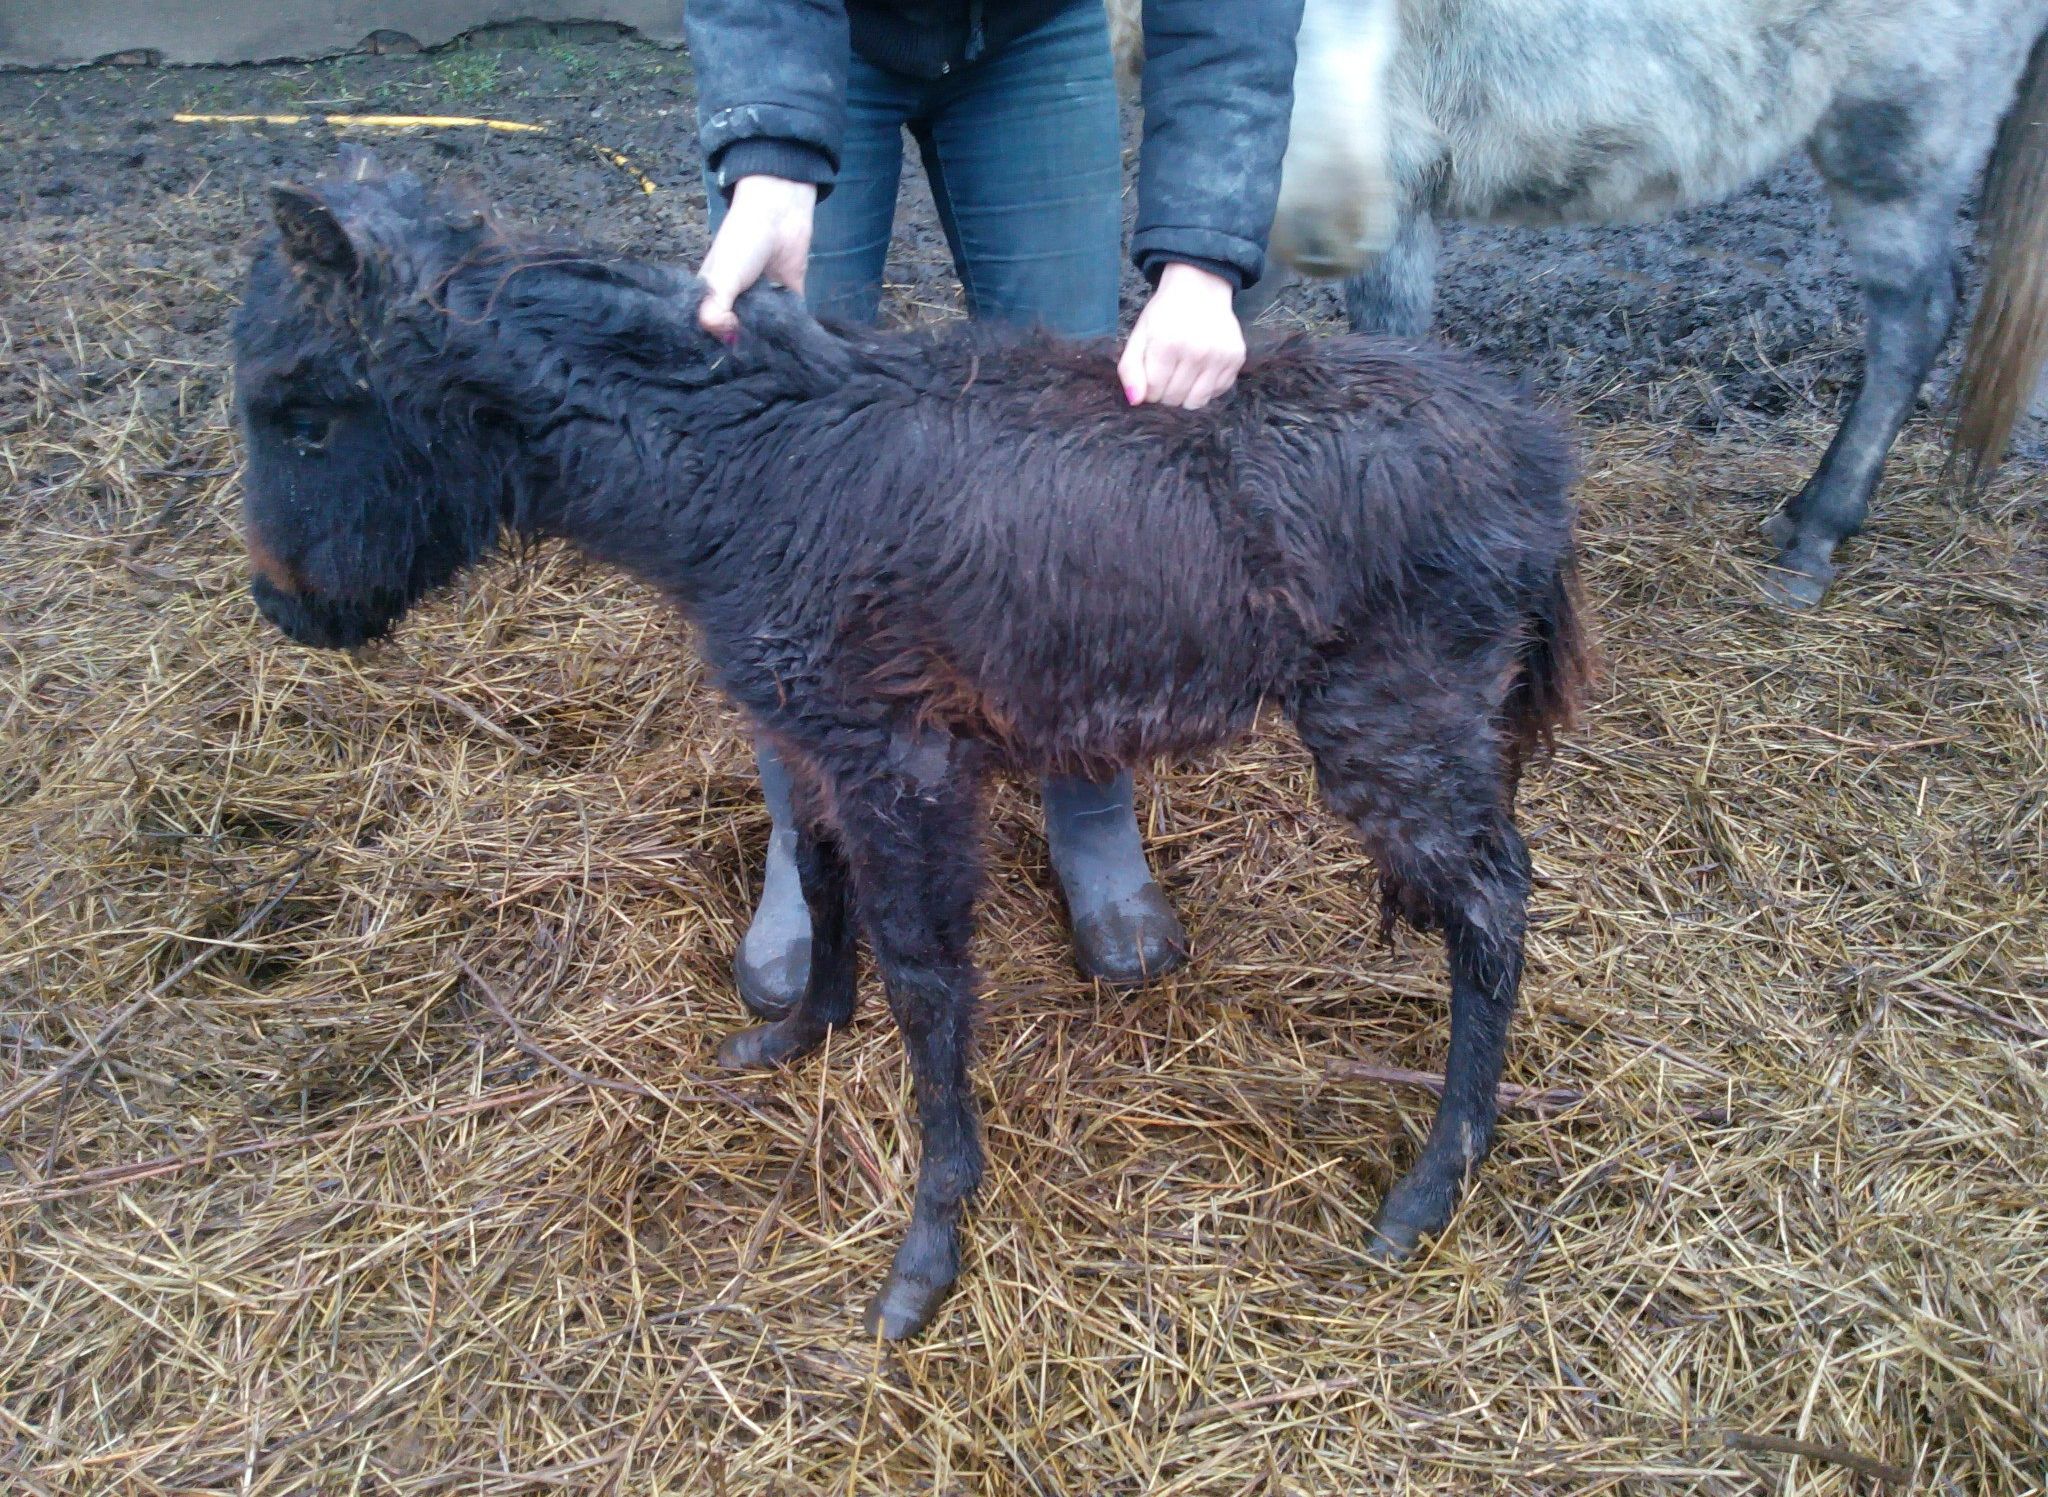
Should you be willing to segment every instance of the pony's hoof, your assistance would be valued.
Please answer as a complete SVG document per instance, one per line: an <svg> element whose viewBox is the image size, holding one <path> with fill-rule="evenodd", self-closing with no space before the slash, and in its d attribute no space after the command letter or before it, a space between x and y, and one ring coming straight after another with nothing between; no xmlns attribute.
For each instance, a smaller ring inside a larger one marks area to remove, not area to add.
<svg viewBox="0 0 2048 1497"><path fill-rule="evenodd" d="M727 1036L716 1052L716 1063L723 1069L739 1071L779 1067L807 1053L816 1046L817 1040L797 1032L792 1025L786 1021L742 1029Z"/></svg>
<svg viewBox="0 0 2048 1497"><path fill-rule="evenodd" d="M1788 511L1782 510L1768 517L1761 526L1767 539L1778 548L1778 555L1765 571L1760 584L1766 600L1783 608L1804 609L1820 604L1837 572L1829 557L1834 547L1802 533L1801 527Z"/></svg>
<svg viewBox="0 0 2048 1497"><path fill-rule="evenodd" d="M768 980L757 969L743 961L734 962L735 983L744 1009L756 1018L772 1023L786 1017L793 1009L802 991L799 985L793 992L786 982Z"/></svg>
<svg viewBox="0 0 2048 1497"><path fill-rule="evenodd" d="M1352 256L1332 251L1317 250L1296 253L1291 263L1293 267L1307 277L1323 280L1341 280L1356 269Z"/></svg>
<svg viewBox="0 0 2048 1497"><path fill-rule="evenodd" d="M1241 325L1250 327L1275 305L1287 279L1278 264L1272 264L1259 282L1236 293L1233 299L1233 310Z"/></svg>
<svg viewBox="0 0 2048 1497"><path fill-rule="evenodd" d="M914 1281L892 1271L888 1281L864 1313L864 1326L870 1336L878 1335L888 1341L902 1341L916 1336L926 1329L951 1288L950 1284L930 1284Z"/></svg>
<svg viewBox="0 0 2048 1497"><path fill-rule="evenodd" d="M1829 562L1797 558L1789 553L1782 555L1764 571L1759 585L1767 602L1784 608L1801 610L1814 607L1823 602L1836 570Z"/></svg>

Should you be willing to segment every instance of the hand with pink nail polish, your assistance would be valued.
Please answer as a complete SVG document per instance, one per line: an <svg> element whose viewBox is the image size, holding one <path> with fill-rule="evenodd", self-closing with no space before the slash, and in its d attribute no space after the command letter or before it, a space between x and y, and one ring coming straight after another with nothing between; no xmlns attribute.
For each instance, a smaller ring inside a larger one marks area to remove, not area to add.
<svg viewBox="0 0 2048 1497"><path fill-rule="evenodd" d="M728 210L698 272L709 288L699 307L699 325L729 346L737 341L740 326L733 307L737 297L764 276L800 294L803 289L817 195L817 186L765 175L748 175L737 180Z"/></svg>
<svg viewBox="0 0 2048 1497"><path fill-rule="evenodd" d="M1134 327L1118 365L1127 399L1131 405L1150 402L1197 410L1233 387L1246 353L1244 336L1232 305L1234 289L1227 279L1200 267L1178 262L1165 265L1154 292Z"/></svg>

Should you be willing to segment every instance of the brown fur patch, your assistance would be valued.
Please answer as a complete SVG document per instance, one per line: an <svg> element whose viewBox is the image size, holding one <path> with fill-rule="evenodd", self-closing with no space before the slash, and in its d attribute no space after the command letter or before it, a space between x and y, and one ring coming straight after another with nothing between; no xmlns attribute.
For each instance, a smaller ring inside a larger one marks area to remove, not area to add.
<svg viewBox="0 0 2048 1497"><path fill-rule="evenodd" d="M1014 726L986 694L950 663L928 649L912 647L881 661L863 678L866 689L878 700L912 705L916 730L939 728L960 736L980 739L999 747L1015 738Z"/></svg>
<svg viewBox="0 0 2048 1497"><path fill-rule="evenodd" d="M302 581L291 565L278 555L253 531L245 532L245 546L253 572L282 593L295 596L303 590Z"/></svg>

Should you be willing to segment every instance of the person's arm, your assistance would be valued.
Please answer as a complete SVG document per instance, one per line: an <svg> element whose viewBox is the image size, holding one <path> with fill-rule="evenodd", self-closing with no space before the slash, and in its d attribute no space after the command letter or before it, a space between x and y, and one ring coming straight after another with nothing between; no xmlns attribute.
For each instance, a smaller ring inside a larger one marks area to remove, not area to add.
<svg viewBox="0 0 2048 1497"><path fill-rule="evenodd" d="M1198 407L1231 387L1244 358L1243 335L1231 307L1231 295L1260 278L1277 197L1291 111L1295 45L1303 0L1145 0L1144 135L1140 156L1138 217L1130 254L1156 289L1134 328L1119 365L1129 399Z"/></svg>
<svg viewBox="0 0 2048 1497"><path fill-rule="evenodd" d="M709 288L699 313L706 330L729 340L738 333L732 302L764 274L801 291L815 202L828 191L839 162L844 126L848 33L843 0L691 0L685 11L686 34L696 74L700 141L714 184L728 198L728 211L699 271Z"/></svg>
<svg viewBox="0 0 2048 1497"><path fill-rule="evenodd" d="M700 144L716 185L729 196L741 176L763 174L824 186L836 173L843 136L849 39L843 0L689 0L684 16L686 36L695 73Z"/></svg>

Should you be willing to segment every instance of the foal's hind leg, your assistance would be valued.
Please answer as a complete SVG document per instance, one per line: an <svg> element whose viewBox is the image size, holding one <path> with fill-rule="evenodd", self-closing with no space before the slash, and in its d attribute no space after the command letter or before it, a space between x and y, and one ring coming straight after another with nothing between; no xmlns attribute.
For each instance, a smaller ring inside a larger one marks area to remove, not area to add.
<svg viewBox="0 0 2048 1497"><path fill-rule="evenodd" d="M1836 219L1849 251L1866 310L1865 364L1859 388L1819 466L1802 490L1765 528L1780 550L1771 590L1780 600L1797 606L1819 602L1836 572L1831 558L1839 543L1861 529L1887 457L1951 329L1959 301L1953 230L1961 199L1988 153L1996 119L1971 102L1925 99L1916 108L1893 102L1838 102L1809 141L1811 153L1831 192Z"/></svg>
<svg viewBox="0 0 2048 1497"><path fill-rule="evenodd" d="M1322 795L1353 827L1377 862L1389 912L1442 931L1451 973L1451 1028L1444 1093L1421 1156L1383 1201L1369 1252L1389 1261L1406 1258L1423 1238L1447 1225L1469 1176L1491 1148L1497 1120L1497 1091L1521 976L1530 870L1526 849L1510 818L1507 767L1483 682L1464 692L1430 672L1383 660L1352 663L1296 708L1296 725L1315 758Z"/></svg>

